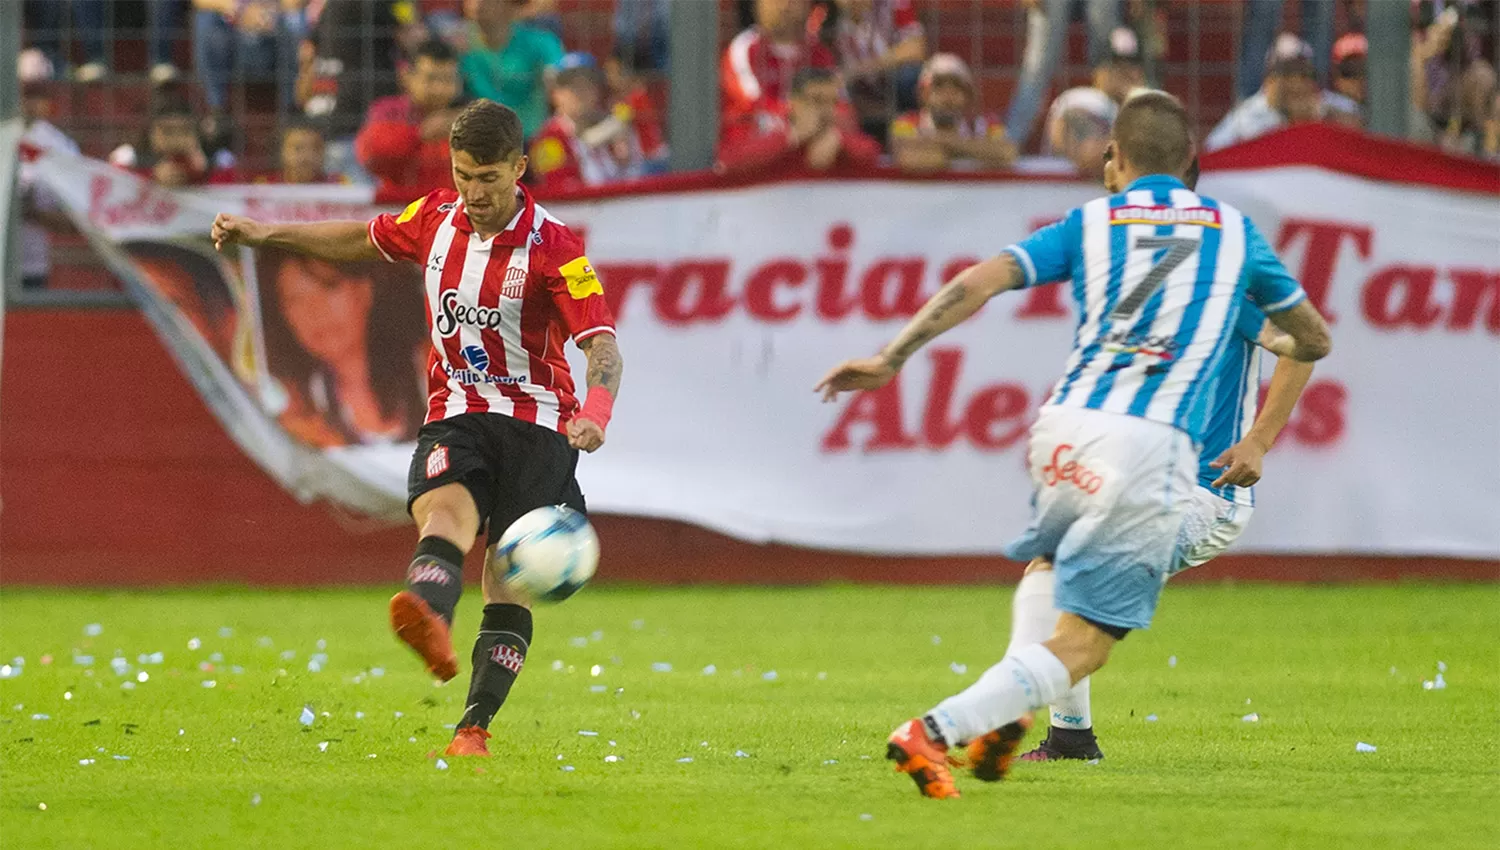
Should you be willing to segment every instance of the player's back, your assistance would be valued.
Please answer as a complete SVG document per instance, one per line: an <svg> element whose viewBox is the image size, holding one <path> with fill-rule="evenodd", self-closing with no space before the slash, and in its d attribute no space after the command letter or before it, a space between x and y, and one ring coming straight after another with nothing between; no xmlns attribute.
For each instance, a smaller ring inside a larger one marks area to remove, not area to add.
<svg viewBox="0 0 1500 850"><path fill-rule="evenodd" d="M1069 277L1080 312L1072 354L1046 405L1079 407L1136 416L1174 426L1201 442L1222 359L1246 292L1269 312L1290 307L1304 296L1249 221L1236 208L1190 191L1175 176L1155 175L1136 180L1123 192L1087 203L1010 250L1026 270L1028 283Z"/></svg>

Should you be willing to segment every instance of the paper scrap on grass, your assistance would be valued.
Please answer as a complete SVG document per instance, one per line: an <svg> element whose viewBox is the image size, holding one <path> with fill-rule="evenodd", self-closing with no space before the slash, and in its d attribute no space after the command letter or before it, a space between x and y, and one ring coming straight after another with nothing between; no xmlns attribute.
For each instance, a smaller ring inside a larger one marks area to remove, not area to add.
<svg viewBox="0 0 1500 850"><path fill-rule="evenodd" d="M1242 722L1258 722L1260 719L1258 713L1253 712L1242 716Z"/></svg>
<svg viewBox="0 0 1500 850"><path fill-rule="evenodd" d="M651 666L653 672L663 673L672 672L673 668L673 664L666 662L654 662Z"/></svg>
<svg viewBox="0 0 1500 850"><path fill-rule="evenodd" d="M84 628L84 634L87 636L99 636L102 632L102 624L96 623L89 623Z"/></svg>
<svg viewBox="0 0 1500 850"><path fill-rule="evenodd" d="M1363 742L1357 742L1355 749L1357 753L1372 753L1377 751L1377 747L1373 745Z"/></svg>
<svg viewBox="0 0 1500 850"><path fill-rule="evenodd" d="M304 706L299 717L300 725L309 726L314 723L316 716L309 706Z"/></svg>
<svg viewBox="0 0 1500 850"><path fill-rule="evenodd" d="M709 664L702 669L702 675L708 676L716 674L717 670L716 665L712 664Z"/></svg>

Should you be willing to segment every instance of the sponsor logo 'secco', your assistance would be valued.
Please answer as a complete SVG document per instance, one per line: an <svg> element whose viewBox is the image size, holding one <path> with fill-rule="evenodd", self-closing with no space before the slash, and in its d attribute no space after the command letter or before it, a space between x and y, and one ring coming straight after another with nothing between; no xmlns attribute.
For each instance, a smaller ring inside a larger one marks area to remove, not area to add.
<svg viewBox="0 0 1500 850"><path fill-rule="evenodd" d="M462 304L457 290L447 290L440 298L439 313L435 321L436 328L439 334L444 337L452 336L462 324L492 330L498 330L502 323L502 312L497 308L484 307Z"/></svg>
<svg viewBox="0 0 1500 850"><path fill-rule="evenodd" d="M1069 482L1088 494L1096 494L1102 487L1103 481L1100 475L1074 460L1063 460L1063 454L1075 448L1070 444L1063 443L1057 446L1048 465L1042 469L1042 479L1047 486L1055 486L1060 483Z"/></svg>

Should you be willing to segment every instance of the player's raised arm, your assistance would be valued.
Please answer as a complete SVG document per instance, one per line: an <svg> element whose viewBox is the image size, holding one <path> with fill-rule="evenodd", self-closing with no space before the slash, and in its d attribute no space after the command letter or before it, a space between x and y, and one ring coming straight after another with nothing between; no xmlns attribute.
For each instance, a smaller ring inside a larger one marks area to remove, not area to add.
<svg viewBox="0 0 1500 850"><path fill-rule="evenodd" d="M269 224L233 214L221 213L215 219L212 229L212 238L217 249L236 244L252 247L273 247L329 261L344 262L379 260L384 256L371 240L368 223L359 221L335 221L308 223Z"/></svg>
<svg viewBox="0 0 1500 850"><path fill-rule="evenodd" d="M816 385L815 390L822 393L825 401L833 401L841 391L877 389L890 381L913 353L926 343L970 317L991 298L1004 291L1024 286L1027 278L1013 255L1007 252L966 269L949 282L924 305L893 341L876 356L848 361L834 368Z"/></svg>

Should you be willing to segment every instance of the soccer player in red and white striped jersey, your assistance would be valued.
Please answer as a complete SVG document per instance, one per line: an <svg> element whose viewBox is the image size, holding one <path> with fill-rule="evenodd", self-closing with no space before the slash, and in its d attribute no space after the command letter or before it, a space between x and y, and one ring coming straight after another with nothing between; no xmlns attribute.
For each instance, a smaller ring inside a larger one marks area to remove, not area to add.
<svg viewBox="0 0 1500 850"><path fill-rule="evenodd" d="M579 239L516 184L527 167L520 121L513 111L489 100L472 102L453 124L450 142L455 189L437 189L396 215L384 214L370 221L270 224L221 213L212 226L216 245L270 246L333 261L407 261L423 265L432 348L427 366L428 408L409 473L408 504L421 536L407 573L407 588L391 600L391 623L399 638L416 650L436 676L446 681L458 673L449 630L460 592L462 560L484 529L495 541L517 517L537 507L562 503L582 512L586 506L575 476L579 450L591 452L602 446L622 371L610 308ZM483 578L484 616L473 654L469 697L448 755L487 755L487 728L519 673L533 634L529 603L507 590L487 559ZM587 397L581 406L563 349L567 337L588 355Z"/></svg>

